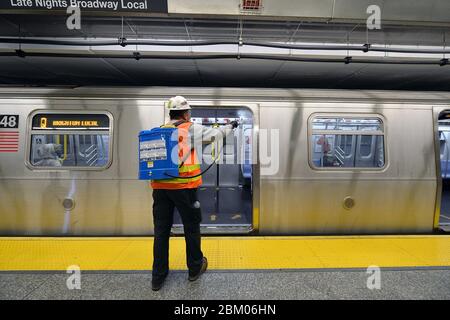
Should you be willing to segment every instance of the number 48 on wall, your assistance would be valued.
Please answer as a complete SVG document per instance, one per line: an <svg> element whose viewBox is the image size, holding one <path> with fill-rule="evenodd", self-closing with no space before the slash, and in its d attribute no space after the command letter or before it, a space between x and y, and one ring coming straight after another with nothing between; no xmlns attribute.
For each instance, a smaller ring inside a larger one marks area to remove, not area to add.
<svg viewBox="0 0 450 320"><path fill-rule="evenodd" d="M19 120L19 116L17 115L0 115L0 128L18 128Z"/></svg>

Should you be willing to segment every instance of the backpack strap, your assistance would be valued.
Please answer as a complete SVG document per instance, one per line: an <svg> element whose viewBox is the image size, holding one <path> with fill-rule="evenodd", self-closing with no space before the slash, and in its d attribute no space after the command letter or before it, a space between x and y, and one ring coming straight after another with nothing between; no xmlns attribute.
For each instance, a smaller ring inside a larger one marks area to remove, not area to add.
<svg viewBox="0 0 450 320"><path fill-rule="evenodd" d="M180 120L176 122L173 124L175 127L177 127L182 124L188 122L185 120Z"/></svg>
<svg viewBox="0 0 450 320"><path fill-rule="evenodd" d="M182 124L186 122L185 120L180 120L172 124L164 124L159 127L161 128L175 128Z"/></svg>

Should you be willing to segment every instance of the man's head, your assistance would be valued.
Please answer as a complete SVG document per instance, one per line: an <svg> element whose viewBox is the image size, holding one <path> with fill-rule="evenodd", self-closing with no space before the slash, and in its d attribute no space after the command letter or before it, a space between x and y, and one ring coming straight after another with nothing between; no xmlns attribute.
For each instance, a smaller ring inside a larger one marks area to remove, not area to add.
<svg viewBox="0 0 450 320"><path fill-rule="evenodd" d="M190 113L191 108L187 101L184 97L180 96L176 96L171 98L166 102L166 105L169 110L169 115L171 120L178 120L176 119L190 121L191 115L191 111Z"/></svg>
<svg viewBox="0 0 450 320"><path fill-rule="evenodd" d="M172 110L170 111L169 112L169 116L171 120L181 120L190 121L191 117L191 111L189 110Z"/></svg>

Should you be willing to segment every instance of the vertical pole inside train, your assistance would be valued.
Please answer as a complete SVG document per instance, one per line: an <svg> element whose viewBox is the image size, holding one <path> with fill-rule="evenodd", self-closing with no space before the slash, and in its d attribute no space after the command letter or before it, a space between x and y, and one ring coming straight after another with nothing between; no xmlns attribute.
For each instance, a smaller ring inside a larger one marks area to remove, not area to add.
<svg viewBox="0 0 450 320"><path fill-rule="evenodd" d="M220 201L219 194L220 176L219 178L220 173L219 166L218 168L219 164L218 162L215 166L216 166L216 175L215 194L215 213L218 213L219 211L219 203ZM218 148L220 143L217 141L216 147L214 150L214 157L220 157L220 153L219 155L220 150ZM218 117L217 110L216 108L214 117L215 119L215 124L219 125L218 121ZM222 147L223 149L223 144Z"/></svg>

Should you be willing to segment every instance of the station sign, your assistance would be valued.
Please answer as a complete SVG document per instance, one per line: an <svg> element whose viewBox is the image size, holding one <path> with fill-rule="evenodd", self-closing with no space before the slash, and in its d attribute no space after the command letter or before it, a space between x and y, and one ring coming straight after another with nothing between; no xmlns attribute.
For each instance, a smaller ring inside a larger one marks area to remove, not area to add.
<svg viewBox="0 0 450 320"><path fill-rule="evenodd" d="M34 116L32 120L32 129L35 130L109 130L110 126L110 119L107 115L103 114L69 114L41 113Z"/></svg>
<svg viewBox="0 0 450 320"><path fill-rule="evenodd" d="M0 0L0 10L7 10L16 12L31 13L36 10L54 12L61 11L59 12L66 11L68 7L79 7L82 12L95 12L118 13L168 13L168 9L167 0Z"/></svg>

